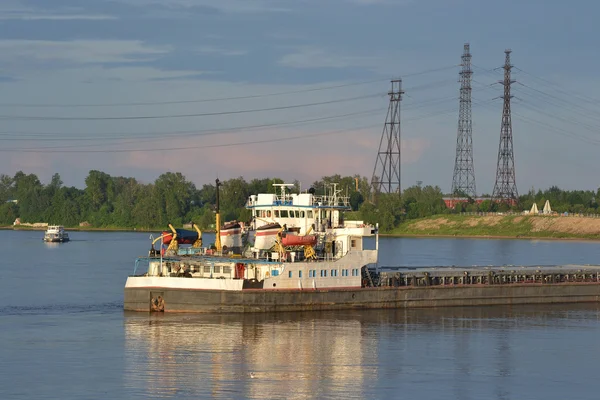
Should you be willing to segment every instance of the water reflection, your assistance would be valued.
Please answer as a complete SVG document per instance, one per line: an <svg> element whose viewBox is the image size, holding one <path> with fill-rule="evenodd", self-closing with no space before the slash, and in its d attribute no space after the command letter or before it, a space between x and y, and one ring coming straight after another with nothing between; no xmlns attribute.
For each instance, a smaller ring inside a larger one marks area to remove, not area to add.
<svg viewBox="0 0 600 400"><path fill-rule="evenodd" d="M576 368L545 370L551 357L573 357L573 351L563 345L564 335L597 335L599 310L597 305L571 305L567 306L462 308L431 310L388 310L355 312L293 313L288 314L200 316L125 314L125 384L131 391L147 396L172 397L196 397L200 394L224 398L395 398L401 393L411 398L453 397L459 399L483 398L508 399L535 389L524 384L527 380L552 379L554 373L564 379L587 380ZM583 351L579 356L583 363L588 352Z"/></svg>
<svg viewBox="0 0 600 400"><path fill-rule="evenodd" d="M369 358L364 353L361 341L361 323L357 319L293 318L286 316L194 316L146 315L142 317L127 315L125 319L125 338L127 359L126 378L131 386L147 393L164 396L178 396L181 389L193 393L209 393L213 396L228 397L234 392L248 398L264 398L282 396L289 398L328 397L347 397L359 392L363 384L363 365Z"/></svg>

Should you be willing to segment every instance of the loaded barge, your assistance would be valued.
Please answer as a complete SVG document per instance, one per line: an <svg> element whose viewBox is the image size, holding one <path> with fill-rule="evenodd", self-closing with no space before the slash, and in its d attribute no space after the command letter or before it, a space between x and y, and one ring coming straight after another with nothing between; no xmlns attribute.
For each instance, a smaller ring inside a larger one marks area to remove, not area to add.
<svg viewBox="0 0 600 400"><path fill-rule="evenodd" d="M395 268L378 266L378 228L360 221L344 221L343 212L350 209L348 199L333 185L325 195L317 196L312 189L305 193L291 193L289 184L277 185L281 194L261 194L250 196L246 206L253 213L250 224L226 223L222 236L218 207L218 179L217 181L217 233L214 245L203 247L201 230L189 231L172 228L153 241L149 256L136 259L134 272L125 283L124 309L129 311L188 312L204 313L227 312L257 312L427 307L596 302L600 300L600 266L585 265L541 266ZM362 248L364 237L374 237L375 249ZM153 247L160 240L160 251Z"/></svg>

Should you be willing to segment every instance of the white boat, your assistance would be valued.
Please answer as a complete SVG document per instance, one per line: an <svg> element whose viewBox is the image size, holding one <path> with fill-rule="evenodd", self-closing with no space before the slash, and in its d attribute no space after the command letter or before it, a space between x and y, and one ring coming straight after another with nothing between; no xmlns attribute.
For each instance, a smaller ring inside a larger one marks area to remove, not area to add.
<svg viewBox="0 0 600 400"><path fill-rule="evenodd" d="M65 231L63 226L59 225L49 225L45 233L43 240L46 242L69 242L69 235Z"/></svg>
<svg viewBox="0 0 600 400"><path fill-rule="evenodd" d="M366 266L377 263L378 247L377 228L361 221L344 221L342 213L350 209L349 198L341 196L334 184L327 195L316 196L312 190L306 193L289 193L288 188L293 185L283 184L278 186L281 194L261 194L250 196L246 205L253 217L248 236L254 238L254 244L250 243L241 254L225 255L224 249L197 249L193 251L179 248L173 257L141 257L136 260L136 270L127 280L125 286L124 309L134 311L207 312L231 311L236 312L315 309L325 306L341 296L349 304L357 305L357 299L347 290L361 290L365 282ZM363 237L376 236L373 250L363 248ZM148 263L148 270L137 275L137 269L141 261ZM293 239L283 240L285 234L294 235ZM260 238L267 236L272 244Z"/></svg>

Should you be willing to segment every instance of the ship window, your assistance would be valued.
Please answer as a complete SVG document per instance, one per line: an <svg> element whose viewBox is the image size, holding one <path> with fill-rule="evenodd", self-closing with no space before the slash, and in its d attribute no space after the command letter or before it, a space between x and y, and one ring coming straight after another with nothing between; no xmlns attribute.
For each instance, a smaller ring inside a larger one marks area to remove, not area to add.
<svg viewBox="0 0 600 400"><path fill-rule="evenodd" d="M300 271L302 270L298 271L298 274L299 278L302 278L302 271Z"/></svg>
<svg viewBox="0 0 600 400"><path fill-rule="evenodd" d="M289 210L289 214L290 218L295 218L296 216L296 211L292 210Z"/></svg>
<svg viewBox="0 0 600 400"><path fill-rule="evenodd" d="M281 210L281 218L288 218L288 210Z"/></svg>
<svg viewBox="0 0 600 400"><path fill-rule="evenodd" d="M304 218L305 217L305 213L302 209L300 212L299 210L299 216L300 218Z"/></svg>
<svg viewBox="0 0 600 400"><path fill-rule="evenodd" d="M223 266L223 273L226 274L231 274L231 267L229 266Z"/></svg>
<svg viewBox="0 0 600 400"><path fill-rule="evenodd" d="M275 218L279 218L279 210L274 210L274 216Z"/></svg>
<svg viewBox="0 0 600 400"><path fill-rule="evenodd" d="M267 217L271 217L271 212L272 211L268 210L267 210L266 214L267 212Z"/></svg>
<svg viewBox="0 0 600 400"><path fill-rule="evenodd" d="M331 276L333 277L337 276L337 270L333 270L332 268L331 272Z"/></svg>
<svg viewBox="0 0 600 400"><path fill-rule="evenodd" d="M307 217L309 218L313 218L313 212L312 210L308 210L307 213Z"/></svg>
<svg viewBox="0 0 600 400"><path fill-rule="evenodd" d="M289 271L288 276L290 278L292 278L292 273L293 275L292 271Z"/></svg>
<svg viewBox="0 0 600 400"><path fill-rule="evenodd" d="M210 267L210 266L205 265L204 268L204 273L210 273L211 268Z"/></svg>
<svg viewBox="0 0 600 400"><path fill-rule="evenodd" d="M351 242L351 247L354 248L356 247L356 239L352 239Z"/></svg>
<svg viewBox="0 0 600 400"><path fill-rule="evenodd" d="M221 266L214 266L214 272L216 273L220 273L221 268L219 267Z"/></svg>

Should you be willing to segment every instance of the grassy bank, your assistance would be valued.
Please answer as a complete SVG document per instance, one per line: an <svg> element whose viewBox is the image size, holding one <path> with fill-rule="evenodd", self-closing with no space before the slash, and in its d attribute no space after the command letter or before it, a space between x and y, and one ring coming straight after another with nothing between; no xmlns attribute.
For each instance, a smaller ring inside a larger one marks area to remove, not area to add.
<svg viewBox="0 0 600 400"><path fill-rule="evenodd" d="M118 232L159 232L164 230L164 228L131 228L109 227L103 227L99 228L91 227L65 227L65 230L70 231L95 231ZM12 230L35 231L44 231L48 228L46 227L16 226L0 226L0 230Z"/></svg>
<svg viewBox="0 0 600 400"><path fill-rule="evenodd" d="M442 215L407 221L389 234L397 236L424 236L481 237L530 238L585 239L600 240L600 219L579 217L541 216L499 216Z"/></svg>

